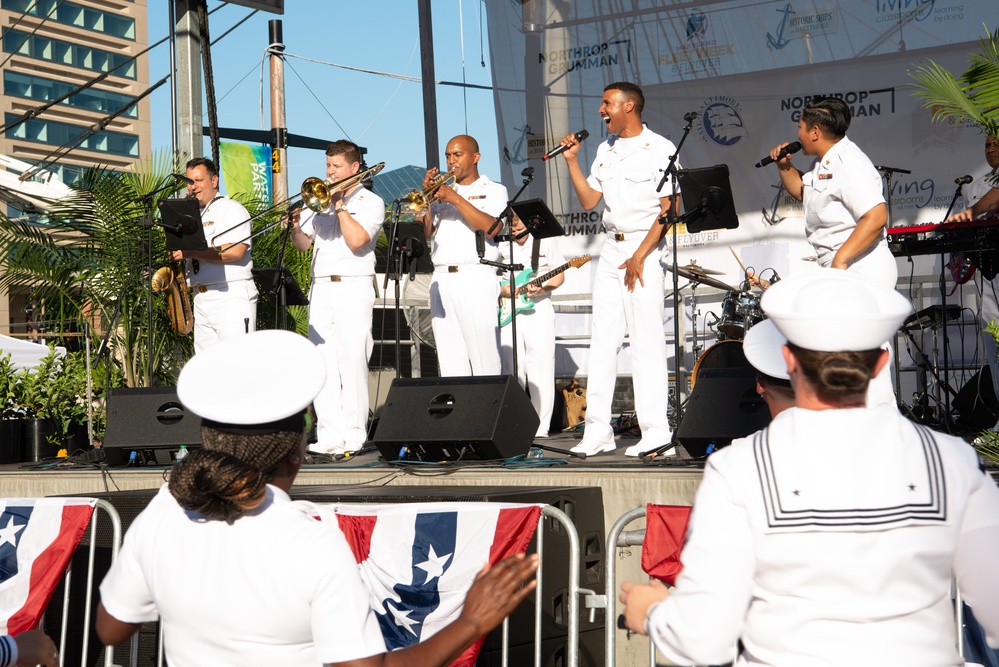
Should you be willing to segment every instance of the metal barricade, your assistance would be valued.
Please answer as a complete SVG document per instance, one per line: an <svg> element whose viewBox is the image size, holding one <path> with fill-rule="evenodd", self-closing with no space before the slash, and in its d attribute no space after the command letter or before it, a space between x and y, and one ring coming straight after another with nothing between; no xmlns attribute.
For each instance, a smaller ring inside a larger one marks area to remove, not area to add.
<svg viewBox="0 0 999 667"><path fill-rule="evenodd" d="M566 667L579 667L579 595L587 595L587 607L592 609L591 614L595 613L595 608L603 605L590 604L590 598L597 595L594 591L579 587L581 554L578 535L572 520L562 511L554 507L546 505L542 507L542 518L536 530L538 557L543 562L544 556L544 516L561 523L569 542L569 554L567 592L567 617L566 660L562 664ZM542 596L544 581L540 564L536 575L537 587L535 591L534 646L534 667L541 667L542 655ZM501 667L509 667L509 618L502 623L502 644L500 661ZM158 635L157 667L162 667L164 663L163 638L163 629L160 623ZM138 661L138 634L132 636L131 647L130 665L136 665ZM105 667L113 667L109 661Z"/></svg>

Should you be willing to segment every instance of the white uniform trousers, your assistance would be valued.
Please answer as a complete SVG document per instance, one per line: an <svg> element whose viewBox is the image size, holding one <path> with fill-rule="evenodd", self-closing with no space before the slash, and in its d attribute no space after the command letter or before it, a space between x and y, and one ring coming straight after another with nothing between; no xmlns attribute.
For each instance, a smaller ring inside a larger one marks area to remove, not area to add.
<svg viewBox="0 0 999 667"><path fill-rule="evenodd" d="M516 318L517 332L517 350L518 381L530 394L531 402L540 419L537 435L543 437L548 435L554 404L555 346L554 308L549 297L544 297L535 302L533 310L519 313ZM513 375L513 324L500 328L502 373Z"/></svg>
<svg viewBox="0 0 999 667"><path fill-rule="evenodd" d="M629 292L624 282L625 270L617 268L633 255L642 240L638 238L618 242L609 235L602 248L593 288L593 307L587 388L587 406L583 443L613 443L613 430L610 423L613 395L617 374L617 356L627 331L630 340L635 409L643 439L650 448L668 443L673 437L667 421L668 391L667 349L664 333L664 273L661 264L662 251L659 247L646 258L643 268L644 287L636 281L635 292Z"/></svg>
<svg viewBox="0 0 999 667"><path fill-rule="evenodd" d="M343 277L340 282L333 282L326 276L315 279L310 294L309 319L309 339L316 344L326 361L327 379L323 388L313 402L317 419L317 443L309 449L327 454L358 450L366 440L369 405L368 382L368 360L373 349L372 316L375 295L372 276Z"/></svg>
<svg viewBox="0 0 999 667"><path fill-rule="evenodd" d="M451 272L447 266L436 268L430 288L432 324L441 376L500 375L498 318L497 314L499 289L495 269L485 265L466 264L457 266L457 271Z"/></svg>
<svg viewBox="0 0 999 667"><path fill-rule="evenodd" d="M192 303L194 319L194 343L195 353L200 352L218 341L255 331L257 303L257 290L253 280L244 280L207 286L203 293L198 286L191 287Z"/></svg>

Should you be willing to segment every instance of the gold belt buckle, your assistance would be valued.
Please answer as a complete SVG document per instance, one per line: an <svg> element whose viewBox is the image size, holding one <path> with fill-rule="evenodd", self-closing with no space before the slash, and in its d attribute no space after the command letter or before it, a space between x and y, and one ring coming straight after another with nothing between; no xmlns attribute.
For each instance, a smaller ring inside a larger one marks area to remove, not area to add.
<svg viewBox="0 0 999 667"><path fill-rule="evenodd" d="M615 231L614 236L615 241L616 241L620 242L625 240L625 233L616 232Z"/></svg>
<svg viewBox="0 0 999 667"><path fill-rule="evenodd" d="M204 285L199 285L198 288L199 293L205 293L208 291L208 287Z"/></svg>
<svg viewBox="0 0 999 667"><path fill-rule="evenodd" d="M448 265L448 272L451 273L457 273L459 270L459 266L454 265L450 265L449 267Z"/></svg>
<svg viewBox="0 0 999 667"><path fill-rule="evenodd" d="M333 282L341 282L341 276L337 275L331 275L330 277L330 281Z"/></svg>

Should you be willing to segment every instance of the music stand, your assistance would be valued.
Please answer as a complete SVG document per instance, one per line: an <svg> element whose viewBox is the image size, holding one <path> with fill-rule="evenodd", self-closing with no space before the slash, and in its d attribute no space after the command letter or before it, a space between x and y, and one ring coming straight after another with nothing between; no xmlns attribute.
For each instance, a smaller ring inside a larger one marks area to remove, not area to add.
<svg viewBox="0 0 999 667"><path fill-rule="evenodd" d="M718 229L736 229L740 225L731 192L728 165L722 164L711 167L688 169L681 169L677 172L685 213L678 218L678 222L686 223L687 231L693 233Z"/></svg>
<svg viewBox="0 0 999 667"><path fill-rule="evenodd" d="M524 224L527 230L533 238L541 239L565 235L565 231L542 199L531 199L520 202L512 202L508 205Z"/></svg>
<svg viewBox="0 0 999 667"><path fill-rule="evenodd" d="M199 202L191 197L181 199L163 199L158 202L161 219L160 226L164 229L167 248L171 250L205 250L208 246L201 221Z"/></svg>
<svg viewBox="0 0 999 667"><path fill-rule="evenodd" d="M285 298L286 306L309 306L309 300L302 291L294 277L287 268L282 268L279 280L277 267L252 268L251 273L263 289L259 291L266 293L275 305L278 297L278 292L283 283L286 291Z"/></svg>
<svg viewBox="0 0 999 667"><path fill-rule="evenodd" d="M433 273L434 268L429 250L429 239L426 238L423 224L415 221L397 224L396 237L396 248L390 248L387 257L386 275L391 276L402 276L408 273L412 279L418 273L426 274ZM386 229L388 236L391 229Z"/></svg>

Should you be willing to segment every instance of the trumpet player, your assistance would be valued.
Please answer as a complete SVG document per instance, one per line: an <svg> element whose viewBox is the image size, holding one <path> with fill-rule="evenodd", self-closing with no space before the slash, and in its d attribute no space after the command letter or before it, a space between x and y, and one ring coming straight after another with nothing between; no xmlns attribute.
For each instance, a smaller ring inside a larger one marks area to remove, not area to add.
<svg viewBox="0 0 999 667"><path fill-rule="evenodd" d="M218 169L212 160L203 157L190 160L186 165L186 175L191 182L188 186L188 195L197 199L200 206L200 217L208 247L204 250L175 250L168 253L172 262L188 259L186 271L193 298L194 329L194 345L196 353L216 342L255 330L257 290L251 274L253 268L250 249L251 223L249 214L242 204L219 193Z"/></svg>
<svg viewBox="0 0 999 667"><path fill-rule="evenodd" d="M317 443L309 449L315 452L332 455L349 453L360 449L365 442L369 406L368 383L368 361L373 347L372 316L374 301L375 245L378 233L384 221L385 204L380 197L356 182L339 190L330 187L330 202L326 211L294 210L289 213L290 237L296 249L304 252L313 246L309 317L309 339L316 344L325 360L327 373L325 386L313 402L317 417ZM346 139L330 143L326 153L326 182L340 182L360 173L360 147Z"/></svg>
<svg viewBox="0 0 999 667"><path fill-rule="evenodd" d="M445 152L448 171L453 173L454 185L437 185L441 176L434 167L426 173L423 183L424 191L433 191L433 201L423 219L425 235L428 239L435 234L432 250L434 269L430 292L431 317L441 376L500 375L499 335L496 311L498 288L494 268L479 263L480 256L493 261L498 260L498 249L493 239L503 225L494 224L507 206L508 195L505 187L480 174L477 167L480 156L477 140L467 135L458 135L448 142ZM483 230L486 238L480 253L476 243L476 230Z"/></svg>

